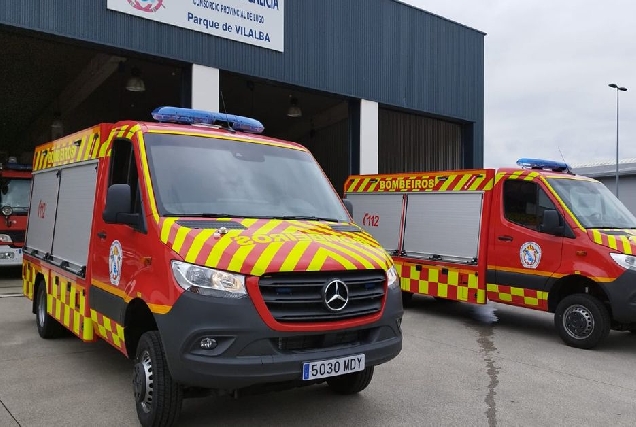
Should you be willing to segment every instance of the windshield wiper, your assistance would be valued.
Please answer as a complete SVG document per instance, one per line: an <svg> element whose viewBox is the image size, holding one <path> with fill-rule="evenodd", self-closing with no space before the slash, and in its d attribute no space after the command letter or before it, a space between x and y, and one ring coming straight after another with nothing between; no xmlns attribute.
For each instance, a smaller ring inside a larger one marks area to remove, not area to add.
<svg viewBox="0 0 636 427"><path fill-rule="evenodd" d="M289 216L285 216L275 217L277 218L285 220L310 220L319 221L336 222L340 222L338 219L325 217L311 216L295 215L291 215Z"/></svg>
<svg viewBox="0 0 636 427"><path fill-rule="evenodd" d="M173 214L171 213L163 215L166 217L188 217L211 218L243 218L246 216L241 215L237 215L222 213L177 213Z"/></svg>

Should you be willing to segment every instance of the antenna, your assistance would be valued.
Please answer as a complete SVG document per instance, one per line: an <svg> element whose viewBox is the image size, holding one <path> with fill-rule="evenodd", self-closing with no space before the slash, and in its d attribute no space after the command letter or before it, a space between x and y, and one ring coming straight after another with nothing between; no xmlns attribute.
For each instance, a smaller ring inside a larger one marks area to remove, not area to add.
<svg viewBox="0 0 636 427"><path fill-rule="evenodd" d="M559 152L561 156L564 163L567 163L559 146L557 146Z"/></svg>
<svg viewBox="0 0 636 427"><path fill-rule="evenodd" d="M223 113L225 114L226 118L227 119L227 115L228 115L224 99L223 92L224 91L220 90L220 94L223 106ZM226 121L229 131L235 132L233 128L231 126L229 120L227 120Z"/></svg>
<svg viewBox="0 0 636 427"><path fill-rule="evenodd" d="M560 148L560 146L557 146L559 152L562 158L564 164L565 163L567 166L567 163L562 152ZM566 171L566 173L574 175L574 173L568 165Z"/></svg>

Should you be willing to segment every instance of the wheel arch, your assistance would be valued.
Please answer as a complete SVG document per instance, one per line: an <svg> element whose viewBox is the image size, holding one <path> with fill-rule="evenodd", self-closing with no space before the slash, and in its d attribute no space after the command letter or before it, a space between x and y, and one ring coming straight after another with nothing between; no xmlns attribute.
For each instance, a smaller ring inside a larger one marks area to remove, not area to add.
<svg viewBox="0 0 636 427"><path fill-rule="evenodd" d="M44 276L41 272L38 272L35 277L34 283L32 305L31 310L32 308L32 314L36 314L37 306L36 308L37 302L37 296L39 289L40 286L42 285L46 286L46 284Z"/></svg>
<svg viewBox="0 0 636 427"><path fill-rule="evenodd" d="M583 293L591 295L595 297L605 304L611 315L611 307L608 296L601 284L585 276L577 274L573 274L564 277L555 282L549 291L548 296L548 311L554 313L560 301L567 296L578 293Z"/></svg>
<svg viewBox="0 0 636 427"><path fill-rule="evenodd" d="M135 298L129 302L126 311L124 320L125 342L127 354L129 359L134 359L138 344L143 333L150 331L158 331L157 324L154 315L146 303L146 302L139 298Z"/></svg>

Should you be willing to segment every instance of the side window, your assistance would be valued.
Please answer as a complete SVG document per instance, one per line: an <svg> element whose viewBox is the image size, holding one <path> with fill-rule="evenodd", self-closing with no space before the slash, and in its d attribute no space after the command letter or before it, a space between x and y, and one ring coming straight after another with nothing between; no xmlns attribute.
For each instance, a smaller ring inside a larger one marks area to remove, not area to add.
<svg viewBox="0 0 636 427"><path fill-rule="evenodd" d="M111 155L111 159L108 186L115 184L129 184L131 188L132 198L131 200L133 213L142 213L141 204L141 196L139 186L139 182L134 150L132 144L129 140L122 139L114 140Z"/></svg>
<svg viewBox="0 0 636 427"><path fill-rule="evenodd" d="M556 207L542 188L536 183L527 181L510 179L504 182L504 210L506 219L511 222L535 230L539 230L539 227L543 220L543 214L546 209L556 209Z"/></svg>

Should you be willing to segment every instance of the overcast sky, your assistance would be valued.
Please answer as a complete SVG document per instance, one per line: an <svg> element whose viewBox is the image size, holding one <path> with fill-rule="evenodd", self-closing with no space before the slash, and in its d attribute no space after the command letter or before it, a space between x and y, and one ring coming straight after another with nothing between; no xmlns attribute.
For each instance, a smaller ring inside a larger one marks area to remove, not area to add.
<svg viewBox="0 0 636 427"><path fill-rule="evenodd" d="M636 0L570 0L548 1L494 0L403 0L404 2L487 33L485 37L485 167L512 166L519 157L534 157L560 159L559 147L567 162L574 165L604 161L614 162L616 146L616 91L607 85L614 82L629 89L619 94L619 159L636 158L636 32Z"/></svg>

